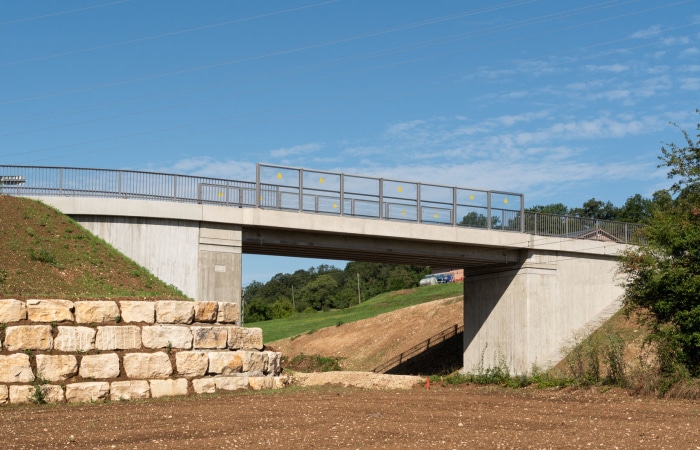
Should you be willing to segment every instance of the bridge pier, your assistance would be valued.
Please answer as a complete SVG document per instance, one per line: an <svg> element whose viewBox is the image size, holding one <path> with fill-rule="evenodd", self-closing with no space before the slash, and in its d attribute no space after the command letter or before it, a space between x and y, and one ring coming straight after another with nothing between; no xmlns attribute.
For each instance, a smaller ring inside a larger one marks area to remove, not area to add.
<svg viewBox="0 0 700 450"><path fill-rule="evenodd" d="M548 369L560 361L565 355L564 347L571 343L575 335L585 330L591 331L620 309L623 290L614 280L617 267L616 256L570 254L563 252L524 250L520 267L469 274L465 272L464 287L464 371L473 373L503 364L514 374L530 373L533 367Z"/></svg>

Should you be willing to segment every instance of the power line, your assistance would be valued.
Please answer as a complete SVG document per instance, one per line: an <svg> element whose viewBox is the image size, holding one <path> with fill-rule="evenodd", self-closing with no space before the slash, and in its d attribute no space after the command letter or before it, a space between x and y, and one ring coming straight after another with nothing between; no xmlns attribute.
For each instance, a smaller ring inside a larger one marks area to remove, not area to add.
<svg viewBox="0 0 700 450"><path fill-rule="evenodd" d="M24 18L11 20L10 21L0 22L0 26L24 22L46 18L51 17L79 12L109 6L130 2L132 0L119 0L108 3L98 5L94 5L86 7L62 11Z"/></svg>

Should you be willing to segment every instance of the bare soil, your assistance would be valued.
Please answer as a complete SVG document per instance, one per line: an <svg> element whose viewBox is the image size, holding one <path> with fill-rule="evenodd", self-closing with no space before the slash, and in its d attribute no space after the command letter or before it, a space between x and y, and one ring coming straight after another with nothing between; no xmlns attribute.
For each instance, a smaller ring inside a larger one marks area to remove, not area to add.
<svg viewBox="0 0 700 450"><path fill-rule="evenodd" d="M361 448L418 449L431 448L548 449L552 448L661 449L696 449L700 443L700 407L695 401L632 397L619 390L509 390L500 388L467 386L445 387L433 385L429 391L420 386L407 390L371 390L338 387L298 388L268 392L239 392L217 396L71 406L12 406L0 408L0 446L5 449L74 449L254 448Z"/></svg>
<svg viewBox="0 0 700 450"><path fill-rule="evenodd" d="M300 354L339 358L342 370L353 371L371 371L381 364L416 347L427 348L413 362L395 368L389 373L402 374L433 374L448 373L462 368L462 334L457 335L448 342L431 342L429 346L426 341L442 331L452 329L463 325L463 309L462 296L435 301L400 309L368 319L319 330L313 333L273 342L268 345L283 354L287 361Z"/></svg>

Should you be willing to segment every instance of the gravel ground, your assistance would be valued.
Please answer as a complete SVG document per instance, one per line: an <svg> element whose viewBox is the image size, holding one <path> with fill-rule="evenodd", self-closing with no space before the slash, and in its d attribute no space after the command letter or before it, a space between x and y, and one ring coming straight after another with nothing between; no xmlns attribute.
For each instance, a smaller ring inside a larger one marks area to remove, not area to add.
<svg viewBox="0 0 700 450"><path fill-rule="evenodd" d="M472 386L444 387L433 384L429 390L416 386L411 389L379 390L334 386L289 388L277 391L232 393L219 395L85 405L12 405L0 407L0 449L84 448L88 449L241 448L367 448L414 449L437 448L541 449L545 448L700 449L700 404L696 401L632 397L620 390L523 389L519 390Z"/></svg>

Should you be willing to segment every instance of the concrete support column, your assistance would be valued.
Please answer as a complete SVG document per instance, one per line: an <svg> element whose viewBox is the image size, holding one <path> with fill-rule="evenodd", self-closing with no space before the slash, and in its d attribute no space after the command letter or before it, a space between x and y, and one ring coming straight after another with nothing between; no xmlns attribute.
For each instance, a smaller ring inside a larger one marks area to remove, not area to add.
<svg viewBox="0 0 700 450"><path fill-rule="evenodd" d="M201 222L199 230L198 269L198 289L197 300L203 301L234 302L240 304L241 300L242 280L242 227L237 225Z"/></svg>
<svg viewBox="0 0 700 450"><path fill-rule="evenodd" d="M529 373L534 365L547 370L564 356L564 348L571 343L575 334L592 330L615 313L621 306L622 289L614 282L617 259L613 256L579 255L575 257L559 252L524 250L521 267L494 272L469 275L465 272L464 289L464 372L472 372L503 364L516 374Z"/></svg>

